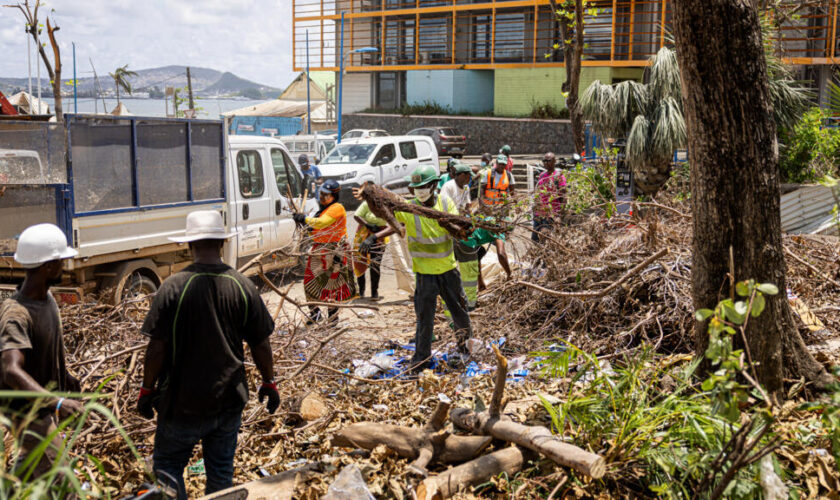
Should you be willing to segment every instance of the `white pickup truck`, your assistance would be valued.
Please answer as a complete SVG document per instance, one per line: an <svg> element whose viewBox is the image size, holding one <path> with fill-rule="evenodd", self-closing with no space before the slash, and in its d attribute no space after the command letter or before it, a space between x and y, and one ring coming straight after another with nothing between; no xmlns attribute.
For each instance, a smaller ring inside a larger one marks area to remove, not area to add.
<svg viewBox="0 0 840 500"><path fill-rule="evenodd" d="M309 214L318 208L314 193L305 197L304 180L284 144L275 138L255 136L226 136L222 121L66 115L64 127L46 123L0 122L0 151L8 152L0 160L0 172L5 162L21 162L16 156L30 157L37 152L48 173L37 177L48 182L33 182L32 177L8 178L0 188L0 299L10 294L25 272L12 260L17 235L28 225L50 221L63 229L79 256L66 262L62 284L53 293L64 302L77 302L84 293L100 291L113 303L124 298L155 291L163 279L191 263L187 245L169 242L169 237L183 234L186 214L197 209L218 209L234 237L224 247L224 261L235 268L260 256L263 270L296 266L299 262L300 231L294 229L292 204Z"/></svg>

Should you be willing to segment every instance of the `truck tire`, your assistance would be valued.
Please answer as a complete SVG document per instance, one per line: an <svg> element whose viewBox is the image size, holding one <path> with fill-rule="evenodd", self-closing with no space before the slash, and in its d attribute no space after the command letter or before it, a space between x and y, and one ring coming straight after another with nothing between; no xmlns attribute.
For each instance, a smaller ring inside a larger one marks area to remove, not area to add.
<svg viewBox="0 0 840 500"><path fill-rule="evenodd" d="M100 288L104 294L103 299L116 306L127 299L136 297L140 294L154 294L162 281L156 271L157 267L151 259L140 259L121 263L117 266L109 270L110 276L101 283Z"/></svg>

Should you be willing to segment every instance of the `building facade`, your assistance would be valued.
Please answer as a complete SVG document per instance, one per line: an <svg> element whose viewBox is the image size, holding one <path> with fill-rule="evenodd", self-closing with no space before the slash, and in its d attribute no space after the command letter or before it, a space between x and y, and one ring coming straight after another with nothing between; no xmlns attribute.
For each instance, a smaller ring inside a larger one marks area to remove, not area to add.
<svg viewBox="0 0 840 500"><path fill-rule="evenodd" d="M559 89L566 76L562 52L553 48L560 42L559 28L548 0L293 0L293 49L295 70L305 68L307 31L311 70L338 71L343 37L344 67L343 113L348 113L369 109L390 109L406 104L435 103L457 112L492 113L498 116L528 116L535 106L550 105L561 108L566 105ZM581 89L596 79L609 84L628 79L642 79L648 58L671 40L672 0L592 0L584 18L584 54ZM838 46L837 33L838 0L791 1L797 8L785 11L777 45L780 55L797 69L800 79L811 81L822 97L831 74Z"/></svg>

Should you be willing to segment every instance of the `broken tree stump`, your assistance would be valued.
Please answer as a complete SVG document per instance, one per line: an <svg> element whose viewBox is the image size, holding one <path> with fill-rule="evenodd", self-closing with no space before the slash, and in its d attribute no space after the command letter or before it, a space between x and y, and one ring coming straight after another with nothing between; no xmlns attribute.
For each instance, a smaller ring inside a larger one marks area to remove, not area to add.
<svg viewBox="0 0 840 500"><path fill-rule="evenodd" d="M453 468L447 470L436 476L428 477L419 484L416 490L416 496L418 500L440 500L452 497L461 489L485 482L492 477L502 473L512 475L521 470L524 461L523 452L517 446L512 446L480 457Z"/></svg>
<svg viewBox="0 0 840 500"><path fill-rule="evenodd" d="M477 434L488 435L526 448L537 452L557 463L596 479L603 477L606 471L606 465L603 457L562 441L548 429L542 426L530 426L503 419L500 413L504 405L502 398L506 377L507 361L494 345L494 352L497 358L497 375L490 410L478 413L465 408L455 408L450 411L450 419L457 426Z"/></svg>

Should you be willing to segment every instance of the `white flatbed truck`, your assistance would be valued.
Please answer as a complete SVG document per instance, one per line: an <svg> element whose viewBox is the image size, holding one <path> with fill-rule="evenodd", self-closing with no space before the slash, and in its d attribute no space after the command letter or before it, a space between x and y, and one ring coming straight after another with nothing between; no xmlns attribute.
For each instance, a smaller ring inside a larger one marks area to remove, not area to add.
<svg viewBox="0 0 840 500"><path fill-rule="evenodd" d="M26 272L12 259L18 234L29 225L48 221L60 226L79 255L65 263L62 285L52 288L56 298L70 304L95 291L109 303L155 291L166 277L191 263L187 245L170 242L169 237L183 234L188 212L204 209L219 210L228 229L237 234L224 245L224 261L235 268L257 258L265 271L299 265L303 240L292 219L292 205L309 214L318 209L314 193L305 194L304 180L283 143L275 138L255 136L227 136L223 121L81 115L65 115L64 124L0 121L0 151L12 152L0 157L0 175L6 174L0 185L0 299L11 294ZM41 162L31 161L34 151ZM22 164L34 165L28 173Z"/></svg>

